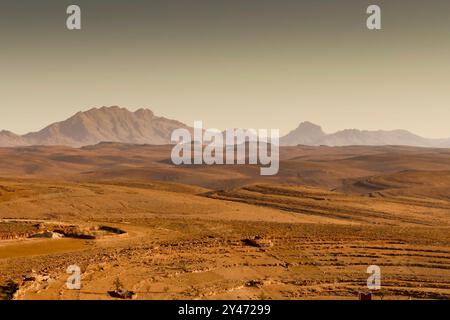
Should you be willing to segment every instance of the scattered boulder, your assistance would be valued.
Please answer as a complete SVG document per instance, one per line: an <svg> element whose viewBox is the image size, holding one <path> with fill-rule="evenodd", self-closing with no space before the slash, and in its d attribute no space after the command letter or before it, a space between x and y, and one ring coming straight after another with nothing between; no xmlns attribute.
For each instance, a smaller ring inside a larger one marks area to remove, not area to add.
<svg viewBox="0 0 450 320"><path fill-rule="evenodd" d="M36 279L36 274L34 273L28 273L30 274L26 274L23 278L23 281L28 282L37 280Z"/></svg>
<svg viewBox="0 0 450 320"><path fill-rule="evenodd" d="M264 281L258 280L251 280L246 283L247 288L248 287L255 287L260 288L264 285Z"/></svg>
<svg viewBox="0 0 450 320"><path fill-rule="evenodd" d="M47 238L56 239L63 238L64 236L64 234L56 232L50 231L44 231L46 232L42 232L32 235L31 238Z"/></svg>
<svg viewBox="0 0 450 320"><path fill-rule="evenodd" d="M46 226L42 223L37 223L32 226L36 228L39 230L41 230Z"/></svg>
<svg viewBox="0 0 450 320"><path fill-rule="evenodd" d="M19 285L17 282L12 280L8 280L4 285L0 285L0 301L1 299L8 300L12 300L16 298L18 290L19 290Z"/></svg>
<svg viewBox="0 0 450 320"><path fill-rule="evenodd" d="M51 280L51 279L50 275L46 274L40 274L33 270L30 270L32 271L26 274L22 277L24 283L25 282L47 282Z"/></svg>
<svg viewBox="0 0 450 320"><path fill-rule="evenodd" d="M268 248L273 246L273 242L269 239L266 239L261 236L255 236L255 237L242 240L246 245L255 247L264 248Z"/></svg>
<svg viewBox="0 0 450 320"><path fill-rule="evenodd" d="M135 292L126 290L114 290L112 291L108 291L108 293L111 297L115 298L124 299L134 299L138 296L137 295Z"/></svg>

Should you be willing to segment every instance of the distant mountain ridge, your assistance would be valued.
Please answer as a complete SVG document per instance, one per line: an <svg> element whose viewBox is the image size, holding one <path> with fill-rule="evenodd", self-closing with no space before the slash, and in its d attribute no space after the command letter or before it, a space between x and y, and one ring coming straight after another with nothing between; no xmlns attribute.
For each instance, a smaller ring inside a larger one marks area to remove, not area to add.
<svg viewBox="0 0 450 320"><path fill-rule="evenodd" d="M374 146L381 145L398 145L422 147L450 147L450 139L427 139L405 130L379 130L373 131L353 129L347 129L330 134L326 134L321 127L310 122L302 122L297 128L280 138L280 144L288 146L301 145L307 145L316 146L320 145L333 146L366 145L370 145Z"/></svg>
<svg viewBox="0 0 450 320"><path fill-rule="evenodd" d="M97 144L101 142L114 142L136 144L152 144L156 145L169 144L172 131L179 128L184 128L192 132L192 128L181 122L157 116L149 109L140 109L134 112L117 106L109 107L93 108L87 111L77 113L66 120L54 123L37 132L20 135L15 134L9 131L0 131L0 147L9 147L39 145L62 145L74 147L80 147ZM348 129L329 134L325 133L320 126L309 122L302 122L297 128L280 138L280 144L285 146L306 145L315 146L320 145L337 146L360 145L399 145L425 147L450 147L450 139L429 139L421 137L405 130L375 131Z"/></svg>
<svg viewBox="0 0 450 320"><path fill-rule="evenodd" d="M22 136L16 135L8 131L4 131L0 132L0 146L49 145L63 145L75 147L79 147L96 144L102 142L116 142L138 144L154 144L158 145L170 143L170 137L173 130L179 128L184 128L191 130L188 126L178 121L155 116L151 110L147 109L142 109L132 112L124 108L115 106L111 107L94 108L84 112L79 112L65 121L54 123L39 131L26 134Z"/></svg>

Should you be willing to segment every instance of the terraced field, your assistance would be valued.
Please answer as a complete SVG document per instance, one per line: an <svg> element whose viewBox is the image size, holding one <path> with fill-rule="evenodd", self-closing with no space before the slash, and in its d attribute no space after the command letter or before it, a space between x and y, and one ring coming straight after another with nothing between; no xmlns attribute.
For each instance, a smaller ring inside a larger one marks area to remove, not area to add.
<svg viewBox="0 0 450 320"><path fill-rule="evenodd" d="M189 221L150 219L140 219L130 222L127 229L137 231L136 236L116 242L97 243L85 251L13 260L14 272L10 271L9 276L27 272L26 265L35 267L42 265L52 280L39 283L25 284L18 297L22 299L109 299L107 292L118 277L127 289L136 292L138 299L269 299L356 299L358 292L366 291L367 267L373 264L379 265L382 273L382 290L374 292L376 299L414 299L421 298L448 299L450 295L450 250L448 233L438 234L425 227L413 227L409 228L372 226L366 227L342 225L296 224L287 224L260 222L221 222L198 220ZM82 267L82 290L68 290L65 285L67 277L64 266L75 262ZM272 242L272 247L262 248L250 246L242 240L260 235Z"/></svg>
<svg viewBox="0 0 450 320"><path fill-rule="evenodd" d="M397 225L402 224L437 226L449 226L449 219L450 202L445 201L417 198L410 198L408 202L398 197L386 197L380 198L345 194L312 187L277 185L253 185L235 189L209 192L204 195L211 198L246 203L260 206L264 206L305 215L332 219L336 222L379 224Z"/></svg>

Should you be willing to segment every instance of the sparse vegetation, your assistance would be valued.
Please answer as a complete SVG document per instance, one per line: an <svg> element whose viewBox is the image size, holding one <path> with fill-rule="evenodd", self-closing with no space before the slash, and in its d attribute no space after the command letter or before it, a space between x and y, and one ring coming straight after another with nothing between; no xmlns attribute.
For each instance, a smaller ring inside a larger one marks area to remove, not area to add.
<svg viewBox="0 0 450 320"><path fill-rule="evenodd" d="M113 283L115 289L112 291L110 291L108 292L110 296L114 298L127 299L134 299L136 296L136 294L132 291L125 290L123 285L118 276Z"/></svg>
<svg viewBox="0 0 450 320"><path fill-rule="evenodd" d="M123 285L119 278L120 277L117 277L114 282L113 284L114 286L114 290L117 291L122 291L123 289Z"/></svg>

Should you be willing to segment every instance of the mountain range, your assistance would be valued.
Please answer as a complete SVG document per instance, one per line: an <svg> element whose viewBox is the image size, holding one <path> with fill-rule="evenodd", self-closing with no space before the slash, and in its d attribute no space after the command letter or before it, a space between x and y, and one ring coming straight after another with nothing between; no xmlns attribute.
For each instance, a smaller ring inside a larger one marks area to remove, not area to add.
<svg viewBox="0 0 450 320"><path fill-rule="evenodd" d="M0 131L0 146L51 145L63 145L75 147L79 147L96 144L100 142L116 142L136 144L154 144L158 145L170 143L170 137L173 130L179 128L186 128L190 130L188 126L178 121L155 116L151 110L147 109L142 109L132 112L124 108L115 106L111 107L94 108L84 112L79 112L74 115L65 121L54 123L37 132L33 132L20 136L8 131Z"/></svg>
<svg viewBox="0 0 450 320"><path fill-rule="evenodd" d="M450 139L430 139L422 137L405 130L379 130L373 131L353 129L347 129L328 134L323 131L321 127L310 122L302 122L296 129L291 131L285 136L281 137L280 144L289 146L300 145L307 145L316 146L320 145L333 146L366 145L378 146L379 145L397 145L423 147L439 147L446 148L450 147Z"/></svg>
<svg viewBox="0 0 450 320"><path fill-rule="evenodd" d="M8 147L38 145L62 145L74 147L79 147L97 144L101 142L115 142L135 144L169 144L172 131L178 128L185 128L192 132L192 128L181 122L157 116L149 109L142 109L132 112L124 108L115 106L111 107L94 108L84 112L79 112L64 121L54 123L37 132L33 132L23 135L18 135L8 131L0 131L0 147ZM320 145L337 146L360 145L402 145L424 147L450 147L450 139L429 139L421 137L405 130L375 131L348 129L329 134L325 133L320 126L309 122L302 122L297 128L280 138L280 144L288 146L303 145L309 145L313 146Z"/></svg>

